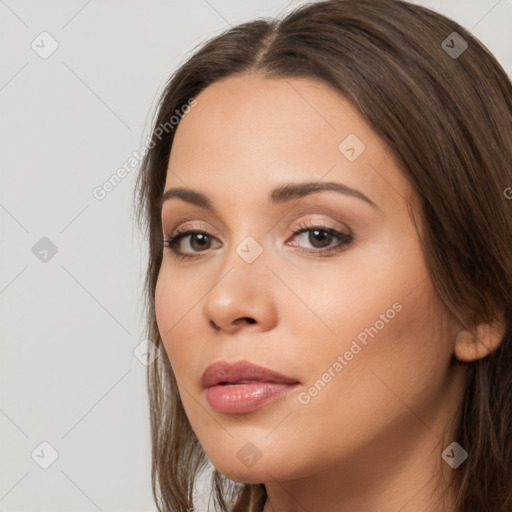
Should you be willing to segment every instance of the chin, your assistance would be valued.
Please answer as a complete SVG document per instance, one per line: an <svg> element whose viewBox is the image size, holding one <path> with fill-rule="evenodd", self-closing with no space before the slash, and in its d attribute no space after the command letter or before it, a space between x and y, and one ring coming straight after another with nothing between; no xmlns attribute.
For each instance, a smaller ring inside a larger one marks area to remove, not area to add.
<svg viewBox="0 0 512 512"><path fill-rule="evenodd" d="M226 462L222 464L216 463L213 464L216 469L226 477L231 480L239 483L248 484L260 484L271 479L270 475L266 472L265 467L258 464L251 468L244 468L240 466L242 465L237 459L236 462ZM269 473L273 474L270 468Z"/></svg>
<svg viewBox="0 0 512 512"><path fill-rule="evenodd" d="M229 479L240 483L255 484L259 484L275 480L284 481L303 477L310 473L309 468L290 465L290 457L278 457L273 459L262 454L260 459L255 462L250 460L244 461L244 454L250 451L246 447L246 452L242 452L239 459L239 453L235 453L233 458L226 458L224 453L222 457L218 458L213 457L210 460L214 467Z"/></svg>

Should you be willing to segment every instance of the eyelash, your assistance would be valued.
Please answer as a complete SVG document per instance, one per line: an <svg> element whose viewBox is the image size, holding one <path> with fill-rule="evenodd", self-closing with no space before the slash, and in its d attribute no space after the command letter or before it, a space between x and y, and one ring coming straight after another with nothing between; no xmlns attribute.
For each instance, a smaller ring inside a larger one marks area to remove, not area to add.
<svg viewBox="0 0 512 512"><path fill-rule="evenodd" d="M341 240L341 243L333 247L317 250L302 250L301 252L321 254L322 258L327 253L336 253L348 248L353 241L353 237L332 228L328 228L320 225L311 224L306 221L300 221L293 234L294 237L306 232L315 230L322 231ZM181 260L199 258L201 254L193 254L181 253L174 248L181 240L187 236L195 234L200 234L209 235L206 231L191 229L188 227L178 229L167 238L164 238L162 245L170 250L173 255Z"/></svg>

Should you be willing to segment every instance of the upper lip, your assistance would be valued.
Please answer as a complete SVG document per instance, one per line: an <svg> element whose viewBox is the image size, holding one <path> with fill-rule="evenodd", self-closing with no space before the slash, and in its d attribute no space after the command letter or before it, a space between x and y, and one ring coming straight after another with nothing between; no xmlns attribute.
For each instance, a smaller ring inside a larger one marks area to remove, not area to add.
<svg viewBox="0 0 512 512"><path fill-rule="evenodd" d="M222 361L218 361L208 366L202 375L202 384L204 388L216 385L222 383L236 383L242 381L253 381L294 384L299 382L298 380L281 374L267 368L245 361L232 362Z"/></svg>

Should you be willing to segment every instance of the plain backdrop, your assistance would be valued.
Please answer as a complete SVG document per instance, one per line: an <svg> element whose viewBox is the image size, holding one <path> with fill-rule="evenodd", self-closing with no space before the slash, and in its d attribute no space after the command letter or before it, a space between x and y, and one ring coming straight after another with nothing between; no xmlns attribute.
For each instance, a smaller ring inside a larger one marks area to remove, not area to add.
<svg viewBox="0 0 512 512"><path fill-rule="evenodd" d="M0 306L1 310L0 409L0 512L73 511L133 512L155 511L150 484L150 445L144 357L144 320L141 296L147 251L135 222L131 200L137 167L100 200L93 194L147 139L155 102L169 76L197 45L232 25L258 17L281 15L304 2L212 0L169 1L101 0L36 1L0 0L0 45L2 56L0 75L0 171ZM433 0L417 3L431 7L471 30L494 54L508 72L512 73L512 0Z"/></svg>

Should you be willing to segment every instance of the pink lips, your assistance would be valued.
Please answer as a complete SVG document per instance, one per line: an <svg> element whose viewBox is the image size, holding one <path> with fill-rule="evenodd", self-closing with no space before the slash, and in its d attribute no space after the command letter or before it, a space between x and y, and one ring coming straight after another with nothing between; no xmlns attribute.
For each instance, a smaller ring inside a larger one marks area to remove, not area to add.
<svg viewBox="0 0 512 512"><path fill-rule="evenodd" d="M212 408L222 413L242 413L252 411L281 396L286 394L300 384L298 380L278 373L266 368L243 361L232 363L221 361L208 366L202 376L202 384L206 392L206 397Z"/></svg>

